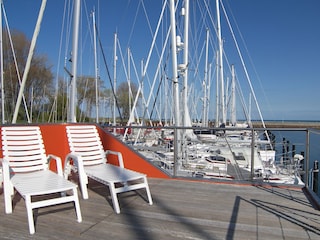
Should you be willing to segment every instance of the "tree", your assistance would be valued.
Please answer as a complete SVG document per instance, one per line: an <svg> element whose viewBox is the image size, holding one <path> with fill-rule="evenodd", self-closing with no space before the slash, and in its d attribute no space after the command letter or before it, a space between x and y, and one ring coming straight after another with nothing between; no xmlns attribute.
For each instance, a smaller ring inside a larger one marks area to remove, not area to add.
<svg viewBox="0 0 320 240"><path fill-rule="evenodd" d="M9 122L12 118L15 107L16 100L18 96L20 85L19 79L22 80L22 78L29 50L30 42L27 38L24 33L17 31L13 31L11 35L13 46L10 45L9 36L4 32L3 36L4 78L4 87L5 97L4 99L6 108L6 112L5 116ZM51 99L50 98L53 94L53 89L52 85L53 81L53 75L46 56L35 53L32 60L30 69L26 83L24 93L25 100L29 114L31 118L36 117L36 120L41 114L43 118ZM22 102L19 110L18 121L26 120L26 111Z"/></svg>
<svg viewBox="0 0 320 240"><path fill-rule="evenodd" d="M33 121L41 122L54 121L66 121L68 109L68 87L70 87L70 79L66 80L59 79L58 84L58 89L54 89L53 84L53 75L46 55L39 54L35 51L31 62L31 66L29 72L24 91L25 101L29 117ZM13 114L20 87L19 78L21 82L29 50L30 42L23 32L13 31L11 35L13 47L11 47L8 35L3 33L4 65L4 83L6 114L7 121L11 121ZM94 77L88 76L81 76L77 78L77 99L76 108L77 120L82 122L90 120L96 101L96 82ZM22 100L17 121L26 121L26 111ZM99 99L107 97L103 94L107 93L100 78L98 82ZM14 53L10 50L14 48Z"/></svg>
<svg viewBox="0 0 320 240"><path fill-rule="evenodd" d="M77 106L79 106L82 110L80 115L78 118L81 122L81 119L85 116L91 116L92 111L96 104L96 81L94 77L90 76L79 76L77 80ZM103 88L103 83L99 78L98 83L98 89L100 93L101 88L102 90ZM100 94L98 93L98 99Z"/></svg>
<svg viewBox="0 0 320 240"><path fill-rule="evenodd" d="M59 78L58 83L58 87L55 94L51 99L51 106L52 106L49 117L48 121L51 122L55 122L59 121L63 122L67 120L67 110L68 112L67 105L68 107L67 100L67 89L68 83L61 78Z"/></svg>
<svg viewBox="0 0 320 240"><path fill-rule="evenodd" d="M76 118L78 122L86 122L90 120L93 116L93 111L96 105L96 82L94 77L90 76L79 76L76 83L77 87L76 112ZM64 121L67 119L68 105L68 91L70 79L66 81L60 78L58 84L58 89L56 97L52 101L52 105L56 105L54 111L56 115L55 119L59 121ZM99 105L101 105L104 98L110 98L110 90L106 89L105 88L101 79L98 79L98 91Z"/></svg>
<svg viewBox="0 0 320 240"><path fill-rule="evenodd" d="M137 93L137 88L136 84L132 83L130 85L131 92L130 94L129 87L129 86L127 82L123 82L118 86L117 91L117 93L116 94L119 108L122 109L122 115L123 119L129 119L130 115L130 110L133 106L134 100ZM130 107L129 101L129 97L131 100L131 105Z"/></svg>

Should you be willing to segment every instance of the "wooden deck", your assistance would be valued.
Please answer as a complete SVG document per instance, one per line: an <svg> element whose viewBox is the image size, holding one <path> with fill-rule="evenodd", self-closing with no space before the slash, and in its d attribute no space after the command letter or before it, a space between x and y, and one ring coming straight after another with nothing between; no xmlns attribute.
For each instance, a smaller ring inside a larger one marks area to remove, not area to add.
<svg viewBox="0 0 320 240"><path fill-rule="evenodd" d="M77 222L73 207L69 204L40 209L36 214L36 235L29 235L26 210L23 199L16 195L14 199L15 204L13 214L5 215L4 210L3 194L1 189L0 212L0 239L153 239L304 239L320 239L320 211L314 208L304 193L302 189L273 188L269 187L236 185L176 180L150 179L149 182L154 202L152 206L148 205L144 191L139 195L134 192L122 194L120 198L121 214L117 215L113 210L109 194L105 186L92 181L89 184L89 200L80 200L83 220L82 224Z"/></svg>

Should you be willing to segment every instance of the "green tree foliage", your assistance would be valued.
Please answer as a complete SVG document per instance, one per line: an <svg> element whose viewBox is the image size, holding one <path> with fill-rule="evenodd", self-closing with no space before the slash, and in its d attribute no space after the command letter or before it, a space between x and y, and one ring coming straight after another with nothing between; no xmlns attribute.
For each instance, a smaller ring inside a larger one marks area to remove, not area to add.
<svg viewBox="0 0 320 240"><path fill-rule="evenodd" d="M80 106L83 111L79 113L81 114L76 118L80 120L78 121L83 121L85 116L90 116L92 111L96 104L96 81L94 77L88 76L79 76L77 80L77 106ZM98 84L98 88L99 90L102 84L102 83L99 79Z"/></svg>
<svg viewBox="0 0 320 240"><path fill-rule="evenodd" d="M78 122L88 122L92 116L93 111L96 106L96 82L94 77L90 76L78 76L76 83L77 87L76 110L76 118ZM55 115L54 119L58 121L67 121L68 103L68 99L67 95L70 85L70 79L67 80L59 79L58 88L57 94L55 100L55 110L53 111ZM103 86L103 82L100 78L98 81L98 104L101 105L104 98L110 99L111 92Z"/></svg>
<svg viewBox="0 0 320 240"><path fill-rule="evenodd" d="M134 100L137 93L137 88L136 84L132 83L130 85L130 89L127 82L123 82L118 86L116 94L119 108L122 110L122 116L124 120L125 120L129 119L130 115L130 111L133 106ZM131 103L131 104L128 103L132 102Z"/></svg>
<svg viewBox="0 0 320 240"><path fill-rule="evenodd" d="M6 108L5 114L7 121L11 121L15 107L16 99L17 99L24 70L29 50L30 42L23 33L14 30L11 34L13 46L11 46L8 35L5 31L3 35L4 79L5 104ZM53 79L53 75L51 71L51 66L48 65L47 56L35 53L32 60L30 69L26 83L24 92L25 102L31 119L35 120L36 119L43 118L47 113L47 108L50 101L50 96L52 96L53 89L52 85ZM18 118L19 121L26 121L26 112L23 102L20 107Z"/></svg>
<svg viewBox="0 0 320 240"><path fill-rule="evenodd" d="M32 122L63 122L67 120L68 104L69 104L68 95L70 91L70 79L58 79L58 89L54 89L54 83L53 74L46 55L38 54L35 50L25 87L24 94L26 109L23 100L19 110L18 121L27 121L26 108L28 113L29 117ZM20 88L20 84L24 71L30 46L30 42L27 38L24 33L17 31L11 31L11 37L13 46L11 46L8 34L5 31L3 35L4 65L5 118L8 122L12 121L15 105ZM90 76L79 76L77 79L77 88L76 119L80 122L85 122L89 121L93 114L94 107L96 106L96 82L94 77ZM111 99L110 95L111 91L107 91L103 85L103 81L99 79L98 83L99 99Z"/></svg>

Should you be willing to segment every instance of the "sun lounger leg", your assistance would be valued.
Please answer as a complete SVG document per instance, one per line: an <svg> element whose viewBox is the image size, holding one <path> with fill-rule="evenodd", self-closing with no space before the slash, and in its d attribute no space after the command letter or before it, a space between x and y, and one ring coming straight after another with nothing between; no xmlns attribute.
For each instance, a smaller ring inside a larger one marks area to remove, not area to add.
<svg viewBox="0 0 320 240"><path fill-rule="evenodd" d="M31 197L32 196L29 195L25 196L25 202L27 210L28 222L29 226L29 230L30 234L34 234L35 232L34 220L33 215L33 211L31 203Z"/></svg>
<svg viewBox="0 0 320 240"><path fill-rule="evenodd" d="M3 173L2 171L3 177L3 190L5 205L5 210L6 214L11 214L12 212L12 196L14 193L14 189L10 181L10 177L9 168L7 164L5 163L3 163Z"/></svg>
<svg viewBox="0 0 320 240"><path fill-rule="evenodd" d="M7 214L11 214L12 212L12 203L11 194L5 191L4 192L5 208L6 215Z"/></svg>
<svg viewBox="0 0 320 240"><path fill-rule="evenodd" d="M144 181L146 185L146 190L148 198L149 204L150 205L154 204L153 203L153 201L151 195L151 194L147 180L146 176L145 178L144 176Z"/></svg>
<svg viewBox="0 0 320 240"><path fill-rule="evenodd" d="M109 188L113 204L114 210L117 214L120 214L120 209L118 200L116 190L115 192L115 188L114 183L110 183L112 184L109 184Z"/></svg>
<svg viewBox="0 0 320 240"><path fill-rule="evenodd" d="M83 168L83 166L82 161L80 155L79 157L73 156L73 158L74 164L78 172L80 188L82 195L83 199L88 199L88 189L87 191L88 178ZM70 159L67 157L65 162L66 166Z"/></svg>
<svg viewBox="0 0 320 240"><path fill-rule="evenodd" d="M82 195L83 199L88 199L87 181L87 177L85 176L80 175L80 172L79 174L79 178L81 190Z"/></svg>
<svg viewBox="0 0 320 240"><path fill-rule="evenodd" d="M79 201L78 197L77 188L73 188L73 192L75 207L76 208L77 220L78 222L82 222L82 217L80 207Z"/></svg>

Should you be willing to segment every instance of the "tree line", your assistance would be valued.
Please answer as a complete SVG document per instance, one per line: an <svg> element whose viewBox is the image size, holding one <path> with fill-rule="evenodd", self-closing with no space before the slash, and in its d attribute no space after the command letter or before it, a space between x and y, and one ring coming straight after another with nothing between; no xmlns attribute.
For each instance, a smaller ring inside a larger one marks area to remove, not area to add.
<svg viewBox="0 0 320 240"><path fill-rule="evenodd" d="M19 110L17 122L63 122L67 121L68 107L68 91L70 83L70 79L66 80L60 77L58 78L58 83L56 83L52 68L46 55L35 52L32 61L25 87L23 100ZM31 41L20 31L15 30L11 32L11 38L3 31L3 89L4 95L2 100L4 104L4 112L1 107L0 111L6 122L10 123L12 119L15 108L16 99L17 99ZM96 105L96 82L94 76L79 76L77 79L77 97L76 104L77 108L76 115L76 119L80 122L85 122L94 121L95 117L92 114ZM117 88L116 94L117 104L120 110L123 119L129 119L129 95L131 99L132 104L137 90L136 85L132 82L130 86L133 94L129 94L129 87L126 81L122 81ZM105 87L103 80L98 79L99 98L99 102L105 101L101 108L111 108L114 102L113 91ZM107 117L99 115L103 118Z"/></svg>

